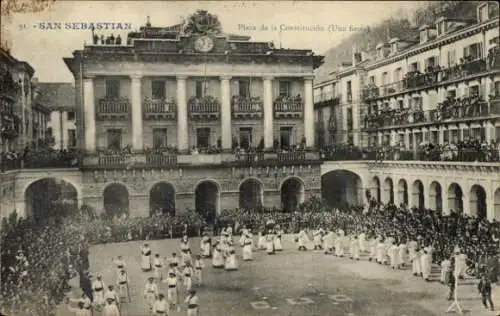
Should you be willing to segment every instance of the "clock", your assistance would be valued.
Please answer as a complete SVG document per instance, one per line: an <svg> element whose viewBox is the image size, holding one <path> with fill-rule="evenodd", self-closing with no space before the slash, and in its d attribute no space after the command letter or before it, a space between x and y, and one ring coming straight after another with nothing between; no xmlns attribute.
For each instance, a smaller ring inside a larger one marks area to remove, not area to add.
<svg viewBox="0 0 500 316"><path fill-rule="evenodd" d="M213 49L214 45L213 39L211 37L207 36L202 36L195 40L194 47L197 52L202 52L204 53L209 52Z"/></svg>

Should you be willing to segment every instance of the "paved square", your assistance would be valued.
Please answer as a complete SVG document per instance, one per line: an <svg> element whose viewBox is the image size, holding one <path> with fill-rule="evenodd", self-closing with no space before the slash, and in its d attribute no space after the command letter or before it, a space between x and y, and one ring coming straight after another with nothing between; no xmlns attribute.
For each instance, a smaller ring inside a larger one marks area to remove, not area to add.
<svg viewBox="0 0 500 316"><path fill-rule="evenodd" d="M393 271L366 261L353 262L347 259L311 252L297 252L291 236L286 237L284 251L272 256L267 255L263 252L254 252L254 261L248 262L239 261L239 270L231 272L211 268L211 260L205 260L206 267L203 272L203 285L197 289L201 302L200 316L238 316L242 315L269 316L401 316L430 316L443 315L448 305L445 296L446 289L438 284L430 285L419 279L412 280L409 271ZM111 263L112 257L123 254L131 282L130 288L133 303L124 303L121 316L148 316L145 299L142 297L145 280L151 273L143 273L139 267L140 258L139 247L145 242L130 242L95 246L91 249L91 269L93 273L101 272L107 285L115 282L116 271ZM174 240L148 241L154 253L158 252L163 256L168 256L174 251L179 251L179 240ZM192 239L191 243L194 253L198 252L199 239ZM169 316L186 315L185 311L173 313ZM57 316L72 315L62 310ZM160 284L159 291L165 293L165 285ZM481 304L478 300L467 304L476 305ZM237 246L238 257L242 250ZM78 287L78 279L73 283ZM186 293L181 292L182 299Z"/></svg>

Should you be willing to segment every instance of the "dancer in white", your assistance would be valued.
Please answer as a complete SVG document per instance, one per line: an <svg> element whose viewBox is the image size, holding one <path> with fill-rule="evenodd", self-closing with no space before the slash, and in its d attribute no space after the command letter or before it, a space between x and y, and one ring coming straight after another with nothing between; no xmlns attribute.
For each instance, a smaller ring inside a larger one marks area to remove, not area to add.
<svg viewBox="0 0 500 316"><path fill-rule="evenodd" d="M154 302L153 309L153 313L159 315L168 315L169 306L168 302L165 298L163 294L159 294L158 297L158 299Z"/></svg>
<svg viewBox="0 0 500 316"><path fill-rule="evenodd" d="M399 248L394 240L392 244L389 248L388 251L388 255L390 259L390 265L393 270L398 269L399 267Z"/></svg>
<svg viewBox="0 0 500 316"><path fill-rule="evenodd" d="M129 282L129 279L127 274L125 270L121 270L120 273L117 278L117 288L120 299L125 299L129 301L130 302L131 300L128 286Z"/></svg>
<svg viewBox="0 0 500 316"><path fill-rule="evenodd" d="M369 249L370 253L369 257L369 261L375 260L376 262L377 256L377 247L379 240L378 236L377 238L372 238L369 243ZM373 237L375 237L374 235Z"/></svg>
<svg viewBox="0 0 500 316"><path fill-rule="evenodd" d="M284 232L282 229L281 230L279 225L277 225L276 228L276 235L274 241L274 250L277 251L281 251L283 250L282 239L283 234L284 236Z"/></svg>
<svg viewBox="0 0 500 316"><path fill-rule="evenodd" d="M116 267L117 275L120 275L121 271L122 270L126 269L126 265L121 255L114 258L112 260Z"/></svg>
<svg viewBox="0 0 500 316"><path fill-rule="evenodd" d="M455 250L455 266L454 275L460 279L463 279L463 274L464 276L467 266L467 256L457 247Z"/></svg>
<svg viewBox="0 0 500 316"><path fill-rule="evenodd" d="M92 286L93 292L93 301L95 305L97 310L100 311L104 305L105 304L104 295L105 288L105 284L102 279L102 275L101 274L97 274L97 279L93 282Z"/></svg>
<svg viewBox="0 0 500 316"><path fill-rule="evenodd" d="M385 265L387 262L387 250L385 241L382 237L381 240L380 238L376 247L377 251L377 263Z"/></svg>
<svg viewBox="0 0 500 316"><path fill-rule="evenodd" d="M353 234L350 247L351 257L352 260L359 260L360 258L359 243L358 236Z"/></svg>
<svg viewBox="0 0 500 316"><path fill-rule="evenodd" d="M334 242L335 251L335 255L338 257L343 257L344 255L344 238L343 233L340 232L342 231L339 231L336 238Z"/></svg>
<svg viewBox="0 0 500 316"><path fill-rule="evenodd" d="M109 285L108 288L108 289L105 294L105 300L107 301L111 299L115 305L116 304L119 308L120 303L120 299L118 294L114 289L113 285Z"/></svg>
<svg viewBox="0 0 500 316"><path fill-rule="evenodd" d="M171 258L169 260L170 264L172 264L174 268L178 269L180 265L180 260L176 253L174 252L173 251Z"/></svg>
<svg viewBox="0 0 500 316"><path fill-rule="evenodd" d="M203 235L203 236L200 242L200 247L202 254L203 257L205 258L209 258L211 255L211 239L208 233L204 232Z"/></svg>
<svg viewBox="0 0 500 316"><path fill-rule="evenodd" d="M422 253L420 248L417 247L414 252L410 255L410 259L412 260L412 269L414 276L420 276L422 275L421 262L421 257Z"/></svg>
<svg viewBox="0 0 500 316"><path fill-rule="evenodd" d="M184 268L182 273L183 275L183 284L186 289L186 291L190 291L192 288L192 277L194 273L190 262L187 262Z"/></svg>
<svg viewBox="0 0 500 316"><path fill-rule="evenodd" d="M322 248L322 229L320 228L313 232L313 236L314 250L321 250Z"/></svg>
<svg viewBox="0 0 500 316"><path fill-rule="evenodd" d="M156 284L154 282L155 278L151 276L151 277L148 278L148 281L145 286L144 292L144 296L146 300L148 305L149 311L151 313L153 309L153 305L155 301L158 296L158 288Z"/></svg>
<svg viewBox="0 0 500 316"><path fill-rule="evenodd" d="M163 259L161 258L159 253L155 253L155 256L153 260L154 272L154 276L159 283L161 281L163 277L162 273L163 269Z"/></svg>
<svg viewBox="0 0 500 316"><path fill-rule="evenodd" d="M224 260L221 248L219 243L217 241L216 243L213 247L212 264L213 268L223 268L224 266Z"/></svg>
<svg viewBox="0 0 500 316"><path fill-rule="evenodd" d="M249 234L247 232L247 234L243 236L243 241L242 256L244 261L248 261L252 260L252 255L253 241Z"/></svg>
<svg viewBox="0 0 500 316"><path fill-rule="evenodd" d="M151 250L149 246L149 244L145 244L142 248L141 246L141 267L142 271L146 272L151 270Z"/></svg>
<svg viewBox="0 0 500 316"><path fill-rule="evenodd" d="M266 249L266 238L263 232L261 231L259 231L258 235L258 239L257 248L260 250Z"/></svg>
<svg viewBox="0 0 500 316"><path fill-rule="evenodd" d="M442 260L441 265L440 282L443 284L448 284L444 282L448 281L446 279L447 274L450 272L451 268L451 261L449 258L445 257L443 261Z"/></svg>
<svg viewBox="0 0 500 316"><path fill-rule="evenodd" d="M407 254L408 250L407 246L406 241L403 237L400 241L398 248L398 255L399 259L398 261L399 265L398 268L405 267L407 259Z"/></svg>
<svg viewBox="0 0 500 316"><path fill-rule="evenodd" d="M270 230L266 237L266 252L269 256L270 255L274 254L274 235L272 231L273 230Z"/></svg>
<svg viewBox="0 0 500 316"><path fill-rule="evenodd" d="M178 287L177 289L178 280L176 274L172 271L170 271L168 276L163 282L167 284L168 288L167 289L167 300L169 304L169 310L175 310L176 305L178 308Z"/></svg>
<svg viewBox="0 0 500 316"><path fill-rule="evenodd" d="M102 316L120 316L120 314L118 306L114 303L112 299L108 299L102 311Z"/></svg>
<svg viewBox="0 0 500 316"><path fill-rule="evenodd" d="M298 250L305 251L307 250L306 245L306 243L308 239L306 231L303 229L301 229L296 239L296 241L298 245Z"/></svg>
<svg viewBox="0 0 500 316"><path fill-rule="evenodd" d="M194 262L194 274L196 281L197 285L200 286L202 285L202 271L205 267L205 265L200 255L196 255L196 258Z"/></svg>
<svg viewBox="0 0 500 316"><path fill-rule="evenodd" d="M325 254L329 254L333 253L334 242L335 234L330 230L328 230L327 234L324 236L323 241L323 246Z"/></svg>
<svg viewBox="0 0 500 316"><path fill-rule="evenodd" d="M190 243L187 235L184 235L181 241L181 263L184 265L188 262L192 263L192 260L190 247Z"/></svg>
<svg viewBox="0 0 500 316"><path fill-rule="evenodd" d="M358 237L359 247L360 253L364 253L366 250L366 236L365 232L361 232Z"/></svg>
<svg viewBox="0 0 500 316"><path fill-rule="evenodd" d="M187 316L199 316L199 299L197 295L195 290L191 290L185 300L185 302L187 305Z"/></svg>
<svg viewBox="0 0 500 316"><path fill-rule="evenodd" d="M226 271L233 271L238 269L236 256L235 251L235 250L231 245L228 249L228 255L225 261L225 263L224 267Z"/></svg>

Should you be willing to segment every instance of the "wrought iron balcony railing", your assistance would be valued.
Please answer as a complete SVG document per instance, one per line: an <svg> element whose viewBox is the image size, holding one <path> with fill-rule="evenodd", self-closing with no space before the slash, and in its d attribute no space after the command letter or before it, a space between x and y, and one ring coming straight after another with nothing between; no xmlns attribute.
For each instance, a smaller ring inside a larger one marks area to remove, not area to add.
<svg viewBox="0 0 500 316"><path fill-rule="evenodd" d="M144 118L149 120L162 119L175 119L176 115L177 107L177 102L173 99L156 99L146 98L143 102L143 108Z"/></svg>
<svg viewBox="0 0 500 316"><path fill-rule="evenodd" d="M263 113L263 101L259 98L247 98L233 97L232 104L232 112L234 118L261 118Z"/></svg>
<svg viewBox="0 0 500 316"><path fill-rule="evenodd" d="M305 160L306 158L306 152L304 151L297 151L293 152L282 152L277 154L277 160L281 162L292 161Z"/></svg>
<svg viewBox="0 0 500 316"><path fill-rule="evenodd" d="M188 102L189 110L190 115L192 119L199 119L197 120L206 119L211 120L220 118L220 102L217 98L210 96L206 96L201 98L195 97L191 97Z"/></svg>
<svg viewBox="0 0 500 316"><path fill-rule="evenodd" d="M285 98L274 101L274 110L275 118L300 118L303 116L304 104L303 100L300 98Z"/></svg>
<svg viewBox="0 0 500 316"><path fill-rule="evenodd" d="M100 119L124 119L128 117L130 106L130 101L126 98L113 99L107 98L103 98L98 101L97 116Z"/></svg>

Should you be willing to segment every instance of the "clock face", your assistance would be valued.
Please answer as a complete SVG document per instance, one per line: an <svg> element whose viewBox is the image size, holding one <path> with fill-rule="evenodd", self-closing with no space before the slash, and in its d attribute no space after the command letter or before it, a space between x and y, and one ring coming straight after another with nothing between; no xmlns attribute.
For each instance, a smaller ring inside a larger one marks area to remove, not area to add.
<svg viewBox="0 0 500 316"><path fill-rule="evenodd" d="M214 46L214 44L212 38L207 36L202 36L195 41L194 46L195 50L199 52L208 52L212 50Z"/></svg>

